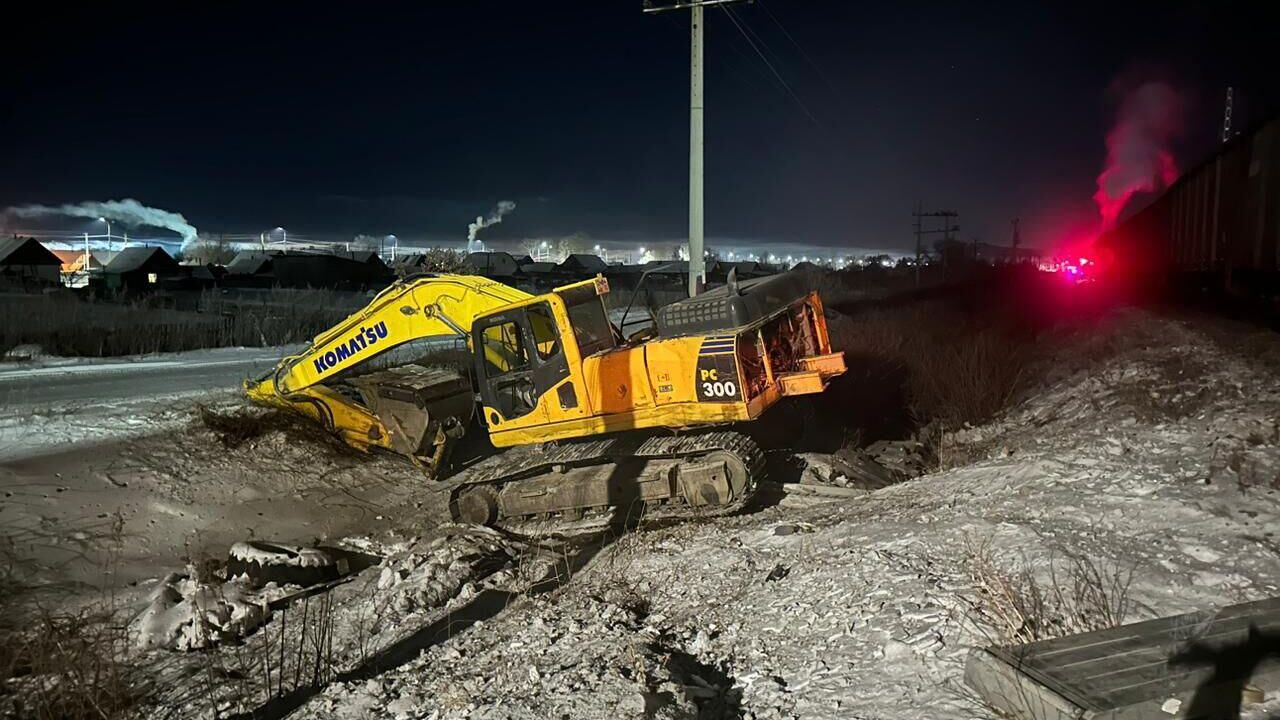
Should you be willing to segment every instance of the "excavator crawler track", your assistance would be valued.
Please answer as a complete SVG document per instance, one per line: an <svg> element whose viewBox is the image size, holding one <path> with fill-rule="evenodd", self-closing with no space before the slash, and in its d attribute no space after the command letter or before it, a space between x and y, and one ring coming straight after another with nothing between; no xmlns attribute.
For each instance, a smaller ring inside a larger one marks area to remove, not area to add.
<svg viewBox="0 0 1280 720"><path fill-rule="evenodd" d="M493 524L516 534L577 534L622 523L629 525L669 519L723 516L739 511L748 504L765 476L765 456L756 443L746 435L728 430L667 436L627 434L611 437L508 450L475 466L458 479L451 493L451 509L455 519Z"/></svg>

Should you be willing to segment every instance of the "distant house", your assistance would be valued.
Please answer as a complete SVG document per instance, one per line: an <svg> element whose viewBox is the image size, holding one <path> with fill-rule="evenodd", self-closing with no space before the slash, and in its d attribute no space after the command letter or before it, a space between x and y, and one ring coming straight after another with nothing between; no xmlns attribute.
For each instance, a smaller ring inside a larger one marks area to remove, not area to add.
<svg viewBox="0 0 1280 720"><path fill-rule="evenodd" d="M391 265L396 274L402 277L418 273L425 272L428 264L427 255L420 253L407 254L395 259Z"/></svg>
<svg viewBox="0 0 1280 720"><path fill-rule="evenodd" d="M183 267L189 271L189 277L201 286L209 286L216 285L228 272L224 267L211 263L199 265Z"/></svg>
<svg viewBox="0 0 1280 720"><path fill-rule="evenodd" d="M734 262L718 261L707 272L708 284L722 284L726 282L730 272L733 271L737 280L744 280L773 274L773 271L757 262L753 261L740 261Z"/></svg>
<svg viewBox="0 0 1280 720"><path fill-rule="evenodd" d="M88 260L87 269L91 272L101 271L106 265L97 253L87 253L82 250L52 250L53 254L58 257L61 262L61 273L66 274L82 273L86 268L86 256Z"/></svg>
<svg viewBox="0 0 1280 720"><path fill-rule="evenodd" d="M585 279L605 272L609 266L597 255L575 253L567 256L564 261L560 263L559 268L565 275L580 279Z"/></svg>
<svg viewBox="0 0 1280 720"><path fill-rule="evenodd" d="M354 261L364 266L365 270L366 281L370 287L380 284L384 285L390 283L395 273L382 259L376 251L365 250L361 251L338 252L332 253L337 257Z"/></svg>
<svg viewBox="0 0 1280 720"><path fill-rule="evenodd" d="M278 287L295 288L320 288L336 290L361 291L384 288L393 279L391 271L378 259L376 263L371 261L361 253L344 253L340 255L315 253L286 253L273 257L272 265L275 282Z"/></svg>
<svg viewBox="0 0 1280 720"><path fill-rule="evenodd" d="M533 258L529 254L525 254L520 256L516 256L515 259L517 266L523 266L534 262Z"/></svg>
<svg viewBox="0 0 1280 720"><path fill-rule="evenodd" d="M557 269L557 264L549 262L533 262L521 266L521 270L525 275L545 277L555 273Z"/></svg>
<svg viewBox="0 0 1280 720"><path fill-rule="evenodd" d="M103 269L107 289L129 292L147 292L159 289L164 281L182 277L183 273L178 262L160 247L135 246L126 248L118 253Z"/></svg>
<svg viewBox="0 0 1280 720"><path fill-rule="evenodd" d="M474 252L468 254L462 262L475 274L489 278L498 279L514 278L520 272L520 267L516 260L509 252Z"/></svg>
<svg viewBox="0 0 1280 720"><path fill-rule="evenodd" d="M271 263L277 253L267 253L251 251L242 251L236 255L226 267L227 274L242 276L265 276L270 274L272 270Z"/></svg>
<svg viewBox="0 0 1280 720"><path fill-rule="evenodd" d="M821 273L825 272L825 269L815 263L808 261L803 261L794 265L789 269L792 271L806 273Z"/></svg>
<svg viewBox="0 0 1280 720"><path fill-rule="evenodd" d="M0 281L5 283L26 286L51 286L60 284L62 262L55 254L33 238L14 238L0 240Z"/></svg>

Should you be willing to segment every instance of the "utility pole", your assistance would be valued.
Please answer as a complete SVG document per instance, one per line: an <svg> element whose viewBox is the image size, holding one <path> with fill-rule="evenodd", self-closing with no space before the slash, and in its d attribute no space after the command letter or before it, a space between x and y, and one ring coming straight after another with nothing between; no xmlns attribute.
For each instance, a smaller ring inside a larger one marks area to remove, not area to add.
<svg viewBox="0 0 1280 720"><path fill-rule="evenodd" d="M750 0L677 0L673 3L660 5L650 0L645 0L642 12L649 13L689 9L691 18L690 73L689 242L689 296L694 297L702 290L705 280L704 235L704 98L703 65L704 57L705 7L734 4Z"/></svg>
<svg viewBox="0 0 1280 720"><path fill-rule="evenodd" d="M916 209L913 213L914 222L915 244L915 286L919 289L921 282L922 244L922 221L923 213L922 202L918 201Z"/></svg>
<svg viewBox="0 0 1280 720"><path fill-rule="evenodd" d="M916 239L916 260L915 283L918 288L921 282L920 269L923 258L923 236L928 234L943 233L943 243L949 243L952 237L952 233L960 230L959 226L952 224L951 220L958 217L958 212L947 210L928 212L924 212L922 203L918 202L916 209L912 214L914 218L914 228ZM942 218L943 228L924 229L924 219L928 217L935 217Z"/></svg>
<svg viewBox="0 0 1280 720"><path fill-rule="evenodd" d="M1231 129L1233 106L1233 98L1234 94L1233 87L1229 86L1227 89L1225 102L1224 119L1221 140L1224 144L1229 141L1231 134Z"/></svg>
<svg viewBox="0 0 1280 720"><path fill-rule="evenodd" d="M1020 246L1020 217L1015 217L1012 222L1012 236L1011 243L1013 259L1015 263L1020 262L1019 250Z"/></svg>

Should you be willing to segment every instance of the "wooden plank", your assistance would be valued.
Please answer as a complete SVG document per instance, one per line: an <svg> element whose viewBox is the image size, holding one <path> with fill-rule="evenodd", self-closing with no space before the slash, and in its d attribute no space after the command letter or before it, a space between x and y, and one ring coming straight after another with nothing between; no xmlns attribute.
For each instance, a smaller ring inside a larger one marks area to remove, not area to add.
<svg viewBox="0 0 1280 720"><path fill-rule="evenodd" d="M828 497L835 498L866 497L869 491L861 488L850 488L834 486L793 483L783 483L783 489L786 493L801 496Z"/></svg>
<svg viewBox="0 0 1280 720"><path fill-rule="evenodd" d="M984 701L1010 716L1035 720L1081 720L1086 717L1084 709L1028 676L1009 664L986 648L974 648L969 653L964 674L965 682L976 691Z"/></svg>
<svg viewBox="0 0 1280 720"><path fill-rule="evenodd" d="M1031 720L1059 720L1063 718L1107 718L1111 720L1177 720L1203 685L1207 694L1237 697L1242 680L1208 666L1171 665L1169 659L1193 641L1200 647L1222 653L1223 662L1239 663L1243 645L1251 640L1250 626L1272 637L1280 635L1280 597L1230 606L1213 613L1190 613L1021 645L975 649L970 654L964 678L990 704L1014 716ZM1259 660L1250 682L1270 692L1280 691L1280 657L1266 657L1269 652L1280 652L1280 648L1249 648Z"/></svg>

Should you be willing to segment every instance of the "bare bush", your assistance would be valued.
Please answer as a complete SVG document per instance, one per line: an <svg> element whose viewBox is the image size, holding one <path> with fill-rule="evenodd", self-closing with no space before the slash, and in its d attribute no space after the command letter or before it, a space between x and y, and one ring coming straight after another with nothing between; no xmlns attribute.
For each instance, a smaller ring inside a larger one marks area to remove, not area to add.
<svg viewBox="0 0 1280 720"><path fill-rule="evenodd" d="M283 433L294 440L328 447L341 454L359 454L353 448L318 423L309 420L298 414L276 409L240 408L220 410L198 404L197 413L202 425L216 435L223 446L233 449L272 433Z"/></svg>
<svg viewBox="0 0 1280 720"><path fill-rule="evenodd" d="M1048 560L1048 577L1037 577L1030 562L1025 560L1013 571L1006 570L996 563L990 540L978 542L970 540L964 550L968 572L978 594L974 609L983 623L995 630L995 641L1003 643L1022 643L1114 627L1123 623L1130 610L1129 590L1132 582L1133 569L1125 570L1082 555L1067 555L1061 560Z"/></svg>
<svg viewBox="0 0 1280 720"><path fill-rule="evenodd" d="M146 688L139 670L124 660L129 647L125 619L106 609L89 609L84 611L60 613L40 610L25 627L0 629L0 676L4 681L0 696L0 714L43 719L109 718L118 716L145 696Z"/></svg>
<svg viewBox="0 0 1280 720"><path fill-rule="evenodd" d="M102 596L89 604L73 609L53 610L34 600L18 576L12 538L5 534L0 541L0 716L56 720L100 719L118 717L150 695L152 688L142 670L130 660L130 640L127 618L110 590L104 590ZM112 571L121 546L123 520L118 514L112 524L110 550L103 576Z"/></svg>
<svg viewBox="0 0 1280 720"><path fill-rule="evenodd" d="M464 263L465 255L453 250L440 248L432 248L421 253L422 257L421 263L408 267L401 266L398 270L402 277L424 272L448 274L470 274L474 270Z"/></svg>
<svg viewBox="0 0 1280 720"><path fill-rule="evenodd" d="M927 303L889 310L871 311L832 325L833 347L845 351L850 358L877 361L880 367L904 374L911 412L919 425L938 419L948 428L983 422L1010 405L1025 386L1034 355L1032 342L992 327L978 325L939 304Z"/></svg>

